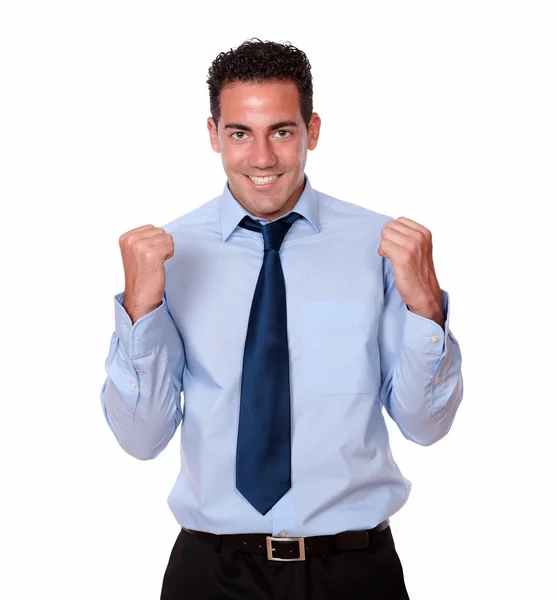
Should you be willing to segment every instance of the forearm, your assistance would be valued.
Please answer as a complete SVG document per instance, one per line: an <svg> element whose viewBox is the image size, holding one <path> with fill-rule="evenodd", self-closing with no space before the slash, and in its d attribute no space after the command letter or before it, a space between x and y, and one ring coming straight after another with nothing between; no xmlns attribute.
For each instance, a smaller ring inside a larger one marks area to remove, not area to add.
<svg viewBox="0 0 557 600"><path fill-rule="evenodd" d="M407 310L400 348L389 375L386 379L382 391L384 402L388 412L399 427L405 437L422 445L431 445L446 435L450 428L462 399L463 387L461 368L462 357L458 343L449 331L448 322L448 296L444 294L444 307L441 325Z"/></svg>
<svg viewBox="0 0 557 600"><path fill-rule="evenodd" d="M144 460L156 457L168 444L182 418L180 399L182 388L182 377L185 361L182 340L165 306L161 305L153 311L137 320L132 326L131 320L119 302L121 295L115 298L116 330L112 336L110 350L105 365L107 376L101 391L101 400L106 420L121 447L132 456Z"/></svg>

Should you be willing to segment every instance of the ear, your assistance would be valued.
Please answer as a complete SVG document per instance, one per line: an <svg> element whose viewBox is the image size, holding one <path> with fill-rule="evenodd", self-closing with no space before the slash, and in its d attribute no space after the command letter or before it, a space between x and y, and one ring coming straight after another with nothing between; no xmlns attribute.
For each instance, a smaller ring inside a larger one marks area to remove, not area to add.
<svg viewBox="0 0 557 600"><path fill-rule="evenodd" d="M214 151L220 153L221 151L219 138L218 134L218 130L215 122L213 118L209 117L207 121L207 127L209 132L210 140L211 145Z"/></svg>
<svg viewBox="0 0 557 600"><path fill-rule="evenodd" d="M308 128L308 150L313 150L317 145L319 137L321 123L321 119L317 113L312 113L312 114Z"/></svg>

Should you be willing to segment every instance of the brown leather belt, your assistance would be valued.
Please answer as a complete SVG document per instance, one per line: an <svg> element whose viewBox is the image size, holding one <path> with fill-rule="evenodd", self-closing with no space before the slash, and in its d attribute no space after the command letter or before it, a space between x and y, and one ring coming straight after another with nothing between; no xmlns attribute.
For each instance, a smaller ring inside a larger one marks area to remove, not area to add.
<svg viewBox="0 0 557 600"><path fill-rule="evenodd" d="M332 535L328 535L308 537L274 537L263 534L232 534L220 535L192 530L183 528L184 531L214 544L217 548L221 546L245 552L266 556L269 560L282 561L296 561L305 560L307 556L345 550L365 549L369 546L370 538L389 527L389 518L372 529L359 531L347 531Z"/></svg>

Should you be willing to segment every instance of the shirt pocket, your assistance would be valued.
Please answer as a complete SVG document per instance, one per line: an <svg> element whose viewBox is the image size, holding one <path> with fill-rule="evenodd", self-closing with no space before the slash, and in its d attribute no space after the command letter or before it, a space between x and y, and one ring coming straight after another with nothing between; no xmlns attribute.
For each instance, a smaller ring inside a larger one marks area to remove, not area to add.
<svg viewBox="0 0 557 600"><path fill-rule="evenodd" d="M306 384L311 391L321 394L336 394L375 393L378 388L378 366L377 333L378 309L376 303L365 300L308 301L303 307L303 357Z"/></svg>

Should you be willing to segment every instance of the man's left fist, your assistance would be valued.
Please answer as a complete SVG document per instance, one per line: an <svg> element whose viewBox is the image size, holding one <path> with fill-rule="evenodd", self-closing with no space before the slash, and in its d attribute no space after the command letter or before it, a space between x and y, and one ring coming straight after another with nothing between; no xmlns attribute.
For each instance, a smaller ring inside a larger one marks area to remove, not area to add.
<svg viewBox="0 0 557 600"><path fill-rule="evenodd" d="M443 328L444 322L442 292L435 273L432 252L432 236L430 231L421 225L405 217L399 217L396 221L390 220L381 231L381 240L378 250L379 255L384 258L388 258L393 262L395 284L403 301L413 313L435 321Z"/></svg>

